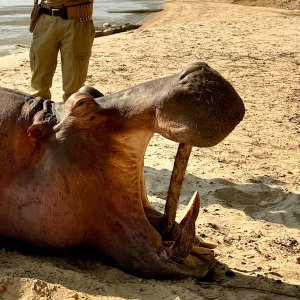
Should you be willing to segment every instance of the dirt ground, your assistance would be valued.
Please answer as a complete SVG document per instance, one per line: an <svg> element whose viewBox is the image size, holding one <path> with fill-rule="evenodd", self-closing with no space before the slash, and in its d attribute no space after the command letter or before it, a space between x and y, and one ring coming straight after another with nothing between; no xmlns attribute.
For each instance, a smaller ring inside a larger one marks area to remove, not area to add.
<svg viewBox="0 0 300 300"><path fill-rule="evenodd" d="M202 197L201 210L197 223L197 233L206 241L217 244L216 255L220 262L215 273L207 282L199 282L193 279L160 281L137 278L93 259L74 256L70 257L42 255L35 253L21 253L15 249L0 249L0 299L201 299L270 299L275 300L300 299L300 110L300 11L296 1L292 3L298 10L245 6L226 3L189 0L169 1L164 4L164 10L149 17L138 30L96 39L87 83L97 88L104 93L112 93L145 81L176 73L192 61L205 61L231 82L245 102L246 110L245 118L230 136L213 148L193 148L180 201L179 216L196 189ZM156 135L150 142L145 158L146 185L150 200L156 208L163 210L177 144ZM27 52L0 58L1 86L30 92L30 70ZM61 99L61 77L58 69L53 86L53 99Z"/></svg>

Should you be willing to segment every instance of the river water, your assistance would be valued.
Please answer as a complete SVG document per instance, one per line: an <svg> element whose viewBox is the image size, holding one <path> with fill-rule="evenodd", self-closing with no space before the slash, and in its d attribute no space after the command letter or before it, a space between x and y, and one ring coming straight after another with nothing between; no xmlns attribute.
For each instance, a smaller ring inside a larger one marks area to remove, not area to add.
<svg viewBox="0 0 300 300"><path fill-rule="evenodd" d="M1 56L24 51L24 46L26 47L30 45L31 39L31 35L28 30L30 14L34 0L0 0L0 56ZM95 26L100 26L104 23L108 22L114 24L123 24L129 22L136 24L149 15L149 13L140 13L136 14L132 13L110 13L107 11L118 10L125 10L154 9L159 8L163 1L161 0L142 0L138 1L130 0L125 1L113 0L108 1L96 0L94 2L94 20Z"/></svg>

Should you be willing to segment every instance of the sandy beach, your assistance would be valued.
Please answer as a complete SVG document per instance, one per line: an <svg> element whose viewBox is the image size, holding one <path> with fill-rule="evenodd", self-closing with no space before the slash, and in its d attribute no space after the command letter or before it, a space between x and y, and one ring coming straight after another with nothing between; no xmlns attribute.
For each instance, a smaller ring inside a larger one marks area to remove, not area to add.
<svg viewBox="0 0 300 300"><path fill-rule="evenodd" d="M245 118L225 140L213 148L193 148L180 200L179 218L195 190L199 191L202 201L196 231L205 241L216 244L216 256L220 264L210 280L201 283L193 279L160 281L143 279L130 275L96 260L80 257L42 256L35 253L21 253L13 249L0 249L0 299L167 299L197 299L201 300L214 299L268 299L277 300L300 299L300 64L300 9L282 9L282 3L276 2L278 7L263 7L194 0L167 0L162 11L154 14L147 18L140 29L95 39L87 83L107 95L145 81L177 73L184 67L194 61L204 61L219 72L232 83L244 101L246 108ZM149 144L145 158L146 184L149 198L156 208L163 210L176 151L178 145L156 134ZM0 86L31 93L30 80L29 53L0 57ZM61 76L58 68L53 84L53 100L61 101Z"/></svg>

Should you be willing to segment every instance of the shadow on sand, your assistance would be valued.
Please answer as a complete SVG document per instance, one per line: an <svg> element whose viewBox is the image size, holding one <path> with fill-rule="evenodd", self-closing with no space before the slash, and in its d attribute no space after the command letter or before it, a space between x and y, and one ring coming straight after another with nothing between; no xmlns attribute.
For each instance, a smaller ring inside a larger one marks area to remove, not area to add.
<svg viewBox="0 0 300 300"><path fill-rule="evenodd" d="M286 193L280 188L284 183L266 176L260 176L253 178L246 184L237 184L227 180L219 178L207 179L202 179L190 174L186 174L179 203L186 206L194 191L198 191L202 199L202 206L214 204L219 204L226 207L242 210L248 215L254 219L265 220L270 222L284 225L291 228L300 228L300 194L290 193ZM145 175L146 187L149 195L155 198L163 199L165 201L167 194L171 172L166 169L162 169L158 170L150 167L145 167Z"/></svg>

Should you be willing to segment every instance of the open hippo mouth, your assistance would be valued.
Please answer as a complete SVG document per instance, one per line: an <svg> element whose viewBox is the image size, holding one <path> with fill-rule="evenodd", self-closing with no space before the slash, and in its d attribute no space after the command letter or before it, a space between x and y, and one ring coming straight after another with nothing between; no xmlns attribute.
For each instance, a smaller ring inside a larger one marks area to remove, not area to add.
<svg viewBox="0 0 300 300"><path fill-rule="evenodd" d="M187 213L180 223L175 222L175 218L181 186L192 146L208 147L216 144L225 138L242 119L245 111L242 101L231 85L216 72L204 63L196 63L189 66L179 74L145 83L112 95L103 96L95 89L86 87L71 96L63 106L57 103L44 104L42 109L29 118L28 102L24 103L25 118L31 122L26 134L30 145L27 151L30 155L26 164L22 156L22 166L7 187L0 189L0 201L18 204L18 220L13 212L8 223L13 225L8 229L0 213L0 234L6 234L39 245L62 248L71 247L83 243L96 246L102 254L110 257L123 269L145 277L164 278L191 276L202 278L216 265L212 245L204 242L195 236L195 222L199 214L200 200L197 191L193 196ZM148 201L144 179L144 156L147 145L155 132L180 143L175 161L164 214L155 210ZM24 200L25 192L36 201ZM57 174L56 179L50 179L50 174ZM64 212L64 218L57 219Z"/></svg>

